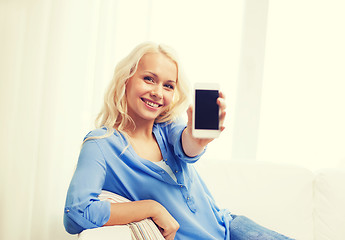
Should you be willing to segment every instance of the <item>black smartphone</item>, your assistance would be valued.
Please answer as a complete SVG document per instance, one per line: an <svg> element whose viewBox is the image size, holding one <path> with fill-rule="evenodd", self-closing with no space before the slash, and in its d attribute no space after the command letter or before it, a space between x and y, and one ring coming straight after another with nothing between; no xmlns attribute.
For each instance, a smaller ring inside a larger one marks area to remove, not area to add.
<svg viewBox="0 0 345 240"><path fill-rule="evenodd" d="M194 102L193 123L193 127L192 132L194 137L199 138L214 138L218 137L220 133L219 120L219 107L217 103L217 100L219 96L219 85L215 83L196 83L194 87Z"/></svg>

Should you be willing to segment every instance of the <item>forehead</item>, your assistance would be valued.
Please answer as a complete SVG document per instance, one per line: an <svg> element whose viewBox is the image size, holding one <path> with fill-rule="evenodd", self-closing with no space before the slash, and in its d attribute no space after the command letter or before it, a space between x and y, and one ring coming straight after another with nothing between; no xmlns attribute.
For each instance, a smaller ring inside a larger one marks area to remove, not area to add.
<svg viewBox="0 0 345 240"><path fill-rule="evenodd" d="M177 78L177 67L175 62L163 54L161 53L148 53L143 56L139 62L138 67L138 71L148 71L154 73L159 76L171 80L176 80Z"/></svg>

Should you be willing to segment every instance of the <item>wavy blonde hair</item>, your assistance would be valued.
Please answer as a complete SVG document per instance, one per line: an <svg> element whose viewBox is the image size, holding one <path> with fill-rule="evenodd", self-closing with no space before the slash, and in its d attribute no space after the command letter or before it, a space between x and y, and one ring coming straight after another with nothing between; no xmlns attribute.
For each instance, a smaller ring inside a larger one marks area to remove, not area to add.
<svg viewBox="0 0 345 240"><path fill-rule="evenodd" d="M112 80L108 87L104 97L104 104L95 122L96 127L107 127L107 132L104 136L87 138L85 141L91 139L107 137L114 133L115 129L120 132L124 133L126 129L135 128L135 124L131 118L127 113L126 84L129 78L133 76L137 70L139 62L144 55L150 53L159 53L163 54L175 63L178 71L176 88L172 102L167 110L155 119L155 123L170 122L174 120L186 109L188 102L189 86L181 69L180 63L174 50L168 46L151 42L144 42L133 49L131 53L117 64Z"/></svg>

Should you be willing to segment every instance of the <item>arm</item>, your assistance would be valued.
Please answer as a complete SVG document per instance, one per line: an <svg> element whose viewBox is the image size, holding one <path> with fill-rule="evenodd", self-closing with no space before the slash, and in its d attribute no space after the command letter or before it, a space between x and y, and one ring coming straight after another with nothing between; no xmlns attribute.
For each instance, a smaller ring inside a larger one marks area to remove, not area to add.
<svg viewBox="0 0 345 240"><path fill-rule="evenodd" d="M163 236L167 239L174 239L176 233L179 228L179 224L177 222L163 206L157 202L152 200L143 200L139 201L119 203L111 203L110 217L108 221L104 226L117 225L121 225L139 221L147 218L151 218L159 227Z"/></svg>
<svg viewBox="0 0 345 240"><path fill-rule="evenodd" d="M99 201L98 196L100 193L103 185L106 172L106 164L103 155L95 141L91 140L85 142L81 150L79 157L78 164L70 184L66 199L64 218L64 224L67 231L72 234L80 233L83 230L102 226L109 219L110 206L110 202Z"/></svg>
<svg viewBox="0 0 345 240"><path fill-rule="evenodd" d="M192 106L190 106L187 111L188 120L187 127L183 132L182 135L182 146L184 151L187 156L192 157L196 156L202 152L205 149L206 145L215 139L198 139L193 137L192 134L192 118L193 110ZM221 130L222 132L225 128L223 125L226 113L225 110L226 109L225 98L224 94L221 91L219 97L217 100L217 102L220 107L221 112L220 115L220 122Z"/></svg>

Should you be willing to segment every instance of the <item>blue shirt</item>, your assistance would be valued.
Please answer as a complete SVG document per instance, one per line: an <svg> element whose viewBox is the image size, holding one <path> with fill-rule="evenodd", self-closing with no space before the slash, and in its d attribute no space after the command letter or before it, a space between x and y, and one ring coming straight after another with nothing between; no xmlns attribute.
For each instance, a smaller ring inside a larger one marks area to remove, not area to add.
<svg viewBox="0 0 345 240"><path fill-rule="evenodd" d="M181 141L181 135L186 125L161 123L153 125L153 132L160 148L163 157L176 176L177 182L172 179L167 172L152 162L137 155L124 136L116 131L110 137L86 141L81 150L76 170L70 184L65 205L64 224L67 231L72 234L79 233L85 229L101 227L110 219L110 203L105 201L99 201L98 196L103 189L120 195L132 201L151 199L159 202L167 209L180 225L175 240L230 239L229 228L231 217L229 211L219 209L209 191L192 164L198 160L201 156L189 157L183 153ZM106 133L106 129L97 129L89 133L86 137L101 136Z"/></svg>

